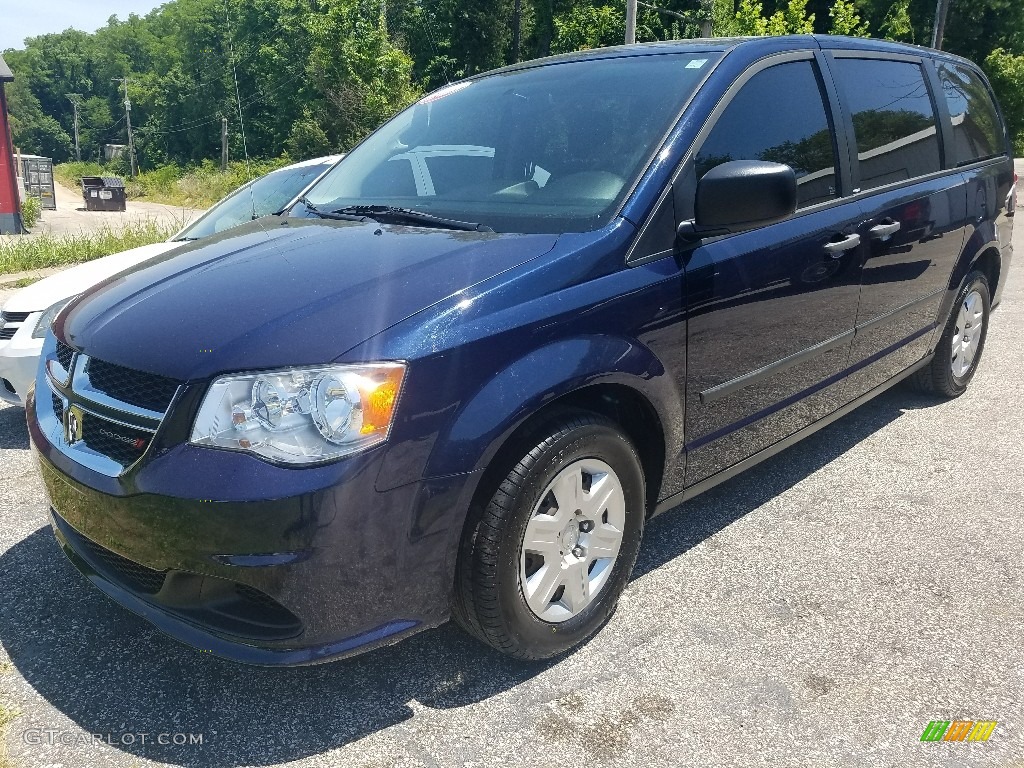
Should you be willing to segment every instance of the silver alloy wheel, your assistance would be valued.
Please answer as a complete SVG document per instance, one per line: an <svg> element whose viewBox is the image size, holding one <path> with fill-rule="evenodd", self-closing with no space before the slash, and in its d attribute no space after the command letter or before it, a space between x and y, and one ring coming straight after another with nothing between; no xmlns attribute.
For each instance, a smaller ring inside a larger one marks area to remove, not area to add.
<svg viewBox="0 0 1024 768"><path fill-rule="evenodd" d="M955 377L961 378L970 370L978 351L981 341L984 319L984 305L980 293L972 290L961 303L951 344L951 362L952 372Z"/></svg>
<svg viewBox="0 0 1024 768"><path fill-rule="evenodd" d="M581 459L561 470L542 493L527 525L520 551L520 586L528 606L537 617L547 622L561 623L577 615L593 602L610 577L621 545L626 517L624 490L619 479L609 464L597 459Z"/></svg>

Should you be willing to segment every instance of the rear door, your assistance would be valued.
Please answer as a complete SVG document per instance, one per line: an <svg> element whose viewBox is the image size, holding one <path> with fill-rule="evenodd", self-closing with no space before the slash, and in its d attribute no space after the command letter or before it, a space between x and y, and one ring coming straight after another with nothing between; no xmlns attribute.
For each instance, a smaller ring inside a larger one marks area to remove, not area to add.
<svg viewBox="0 0 1024 768"><path fill-rule="evenodd" d="M856 232L863 215L858 202L843 200L839 156L847 151L832 129L827 85L812 52L779 55L757 65L727 94L697 141L692 163L679 177L676 207L681 219L692 218L694 189L699 178L713 167L731 160L763 160L790 164L798 176L798 211L793 217L770 226L705 242L686 257L687 330L686 423L686 485L692 485L775 443L839 407L840 385L833 378L845 368L857 311L860 276L860 245Z"/></svg>
<svg viewBox="0 0 1024 768"><path fill-rule="evenodd" d="M863 211L863 223L858 231L867 247L861 279L860 299L850 363L855 369L849 376L845 399L851 400L887 380L924 357L929 351L940 305L964 241L966 191L962 174L943 167L941 122L929 75L919 58L892 54L881 55L859 51L834 51L828 63L844 108L844 120L853 150L852 184Z"/></svg>

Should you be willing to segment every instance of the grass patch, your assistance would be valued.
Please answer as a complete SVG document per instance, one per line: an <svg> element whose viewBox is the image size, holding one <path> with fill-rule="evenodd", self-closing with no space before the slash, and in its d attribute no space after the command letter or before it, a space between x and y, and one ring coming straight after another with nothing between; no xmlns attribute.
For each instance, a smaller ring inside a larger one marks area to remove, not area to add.
<svg viewBox="0 0 1024 768"><path fill-rule="evenodd" d="M61 236L47 235L16 238L0 244L0 275L58 266L64 266L87 261L140 246L163 241L176 232L178 227L172 224L162 224L152 221L143 221L130 224L119 230L107 228L88 233Z"/></svg>
<svg viewBox="0 0 1024 768"><path fill-rule="evenodd" d="M142 172L134 179L130 179L124 164L116 163L108 165L86 162L71 162L55 166L54 172L58 181L65 186L76 190L81 188L80 180L84 176L118 176L125 179L127 198L184 207L207 208L249 180L250 166L253 179L292 162L287 158L253 161L249 167L243 162L230 163L227 171L222 172L214 161L205 161L199 165L185 167L169 165Z"/></svg>

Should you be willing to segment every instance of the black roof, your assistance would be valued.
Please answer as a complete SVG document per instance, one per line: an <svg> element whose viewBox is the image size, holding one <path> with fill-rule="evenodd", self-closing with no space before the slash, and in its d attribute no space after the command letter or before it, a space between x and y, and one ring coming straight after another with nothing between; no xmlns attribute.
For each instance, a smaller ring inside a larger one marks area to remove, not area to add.
<svg viewBox="0 0 1024 768"><path fill-rule="evenodd" d="M13 74L1 56L0 57L0 82L9 82L14 80Z"/></svg>

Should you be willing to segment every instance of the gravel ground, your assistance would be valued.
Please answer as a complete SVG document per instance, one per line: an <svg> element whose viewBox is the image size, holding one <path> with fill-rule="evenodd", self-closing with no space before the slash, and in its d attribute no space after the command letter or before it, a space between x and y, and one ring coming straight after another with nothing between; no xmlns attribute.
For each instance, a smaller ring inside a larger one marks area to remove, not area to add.
<svg viewBox="0 0 1024 768"><path fill-rule="evenodd" d="M992 324L981 369L965 397L942 403L897 388L758 467L649 524L636 574L610 624L584 648L554 664L516 664L469 639L449 625L355 660L311 668L270 670L239 666L179 645L91 589L62 556L44 522L45 504L19 409L0 406L0 705L16 715L5 738L10 766L375 766L607 765L612 766L977 766L1024 767L1024 563L1024 474L1020 471L1024 381L1024 265L1017 264ZM986 743L921 743L918 738L930 720L998 720ZM1024 225L1014 235L1019 260L1024 257ZM114 744L86 744L92 733ZM193 734L202 744L175 744Z"/></svg>

